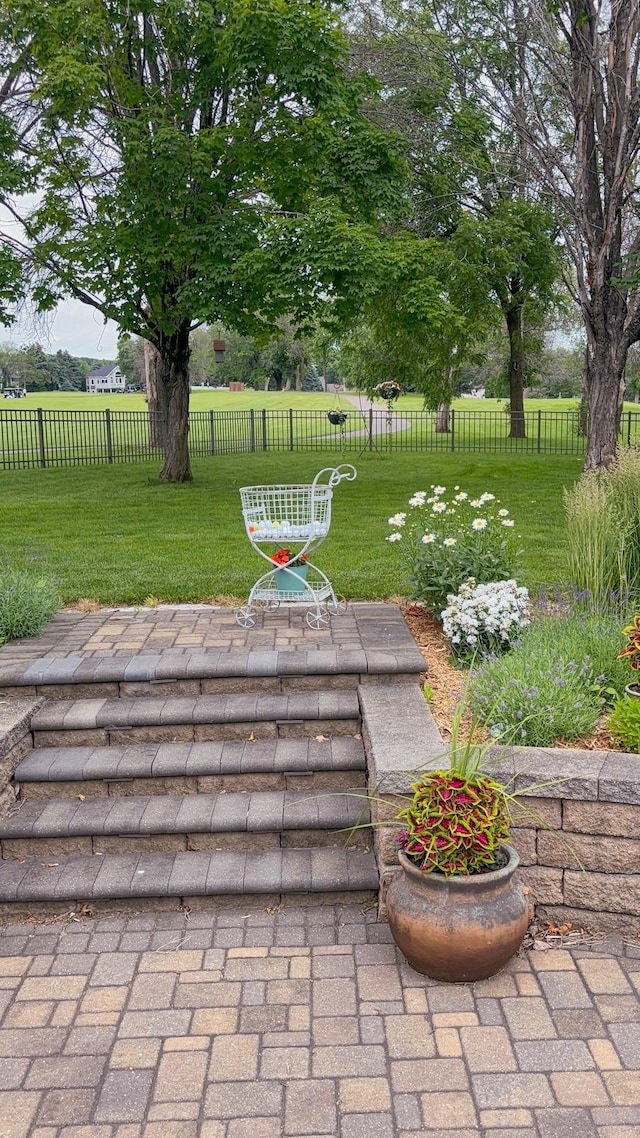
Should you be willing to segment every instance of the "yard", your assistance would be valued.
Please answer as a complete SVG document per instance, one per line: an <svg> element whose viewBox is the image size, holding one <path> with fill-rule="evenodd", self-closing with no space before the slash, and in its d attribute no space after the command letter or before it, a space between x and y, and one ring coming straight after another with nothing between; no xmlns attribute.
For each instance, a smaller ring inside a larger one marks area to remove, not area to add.
<svg viewBox="0 0 640 1138"><path fill-rule="evenodd" d="M241 485L308 482L323 465L339 465L341 454L268 453L195 460L193 485L161 485L149 464L3 472L3 505L0 515L0 546L6 561L42 565L58 579L65 604L87 597L103 604L143 603L149 597L183 602L223 596L243 597L261 570L244 534L238 490ZM575 457L474 454L399 454L381 457L374 453L352 458L359 472L356 482L338 487L330 536L317 558L338 589L351 599L386 597L406 593L398 552L386 542L388 517L404 507L410 494L435 482L463 485L471 493L490 490L510 508L523 552L522 580L533 589L562 581L565 569L562 491L579 477L581 461Z"/></svg>

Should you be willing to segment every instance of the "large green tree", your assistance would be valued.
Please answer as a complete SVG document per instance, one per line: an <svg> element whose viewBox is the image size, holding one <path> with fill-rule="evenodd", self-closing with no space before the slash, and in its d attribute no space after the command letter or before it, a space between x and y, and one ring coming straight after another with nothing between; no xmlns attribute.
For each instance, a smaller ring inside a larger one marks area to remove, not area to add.
<svg viewBox="0 0 640 1138"><path fill-rule="evenodd" d="M385 0L373 9L361 9L352 34L352 51L357 66L368 65L380 82L383 97L368 107L373 121L399 132L407 139L407 152L413 175L406 226L413 235L447 244L447 275L466 284L458 293L459 311L477 324L481 292L507 333L511 436L524 436L523 390L526 325L540 322L553 302L561 265L556 247L557 227L524 162L523 145L515 126L488 107L483 85L487 76L483 51L491 52L493 70L500 76L500 90L493 88L491 97L508 104L522 99L523 82L514 0L502 3L502 20L489 25L478 0L408 0ZM471 348L474 337L467 334L466 343ZM463 362L457 344L455 360Z"/></svg>
<svg viewBox="0 0 640 1138"><path fill-rule="evenodd" d="M24 221L25 241L11 243L29 262L41 304L60 294L73 294L118 323L123 331L144 337L158 352L158 405L166 429L165 463L160 478L177 481L191 479L188 445L189 334L197 322L218 320L240 330L262 332L281 315L307 316L318 303L331 275L331 249L341 245L351 254L350 217L377 224L394 199L393 183L401 171L398 147L360 115L364 84L345 75L346 45L331 4L313 0L79 0L1 0L5 34L21 46L34 121L25 142L38 176L41 199L28 214L15 202L14 213ZM295 258L319 229L328 243L317 253L324 270L315 278L309 258L292 263L261 291L255 291L263 251L269 247L273 228L283 219L296 227L296 241L287 241L280 252ZM16 123L24 113L24 100L14 104Z"/></svg>

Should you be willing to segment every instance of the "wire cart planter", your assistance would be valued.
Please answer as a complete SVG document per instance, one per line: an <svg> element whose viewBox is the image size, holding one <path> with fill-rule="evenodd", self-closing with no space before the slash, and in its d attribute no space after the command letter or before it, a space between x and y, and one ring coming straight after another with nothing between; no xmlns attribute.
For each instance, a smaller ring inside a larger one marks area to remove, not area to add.
<svg viewBox="0 0 640 1138"><path fill-rule="evenodd" d="M260 612L276 610L282 603L307 605L306 621L311 628L317 629L328 624L331 616L346 610L346 601L335 593L329 579L309 558L322 543L330 531L333 489L343 480L353 481L358 474L352 465L345 464L335 468L325 468L317 473L312 484L241 487L240 493L246 532L251 545L271 566L254 584L246 604L236 611L236 620L244 628L254 627ZM272 547L276 547L279 554L276 564Z"/></svg>

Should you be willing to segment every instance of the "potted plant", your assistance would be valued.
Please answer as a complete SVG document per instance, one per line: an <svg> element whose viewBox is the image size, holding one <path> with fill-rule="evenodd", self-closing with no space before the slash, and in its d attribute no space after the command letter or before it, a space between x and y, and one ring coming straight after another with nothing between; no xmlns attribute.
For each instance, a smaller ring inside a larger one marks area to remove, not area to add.
<svg viewBox="0 0 640 1138"><path fill-rule="evenodd" d="M308 557L306 553L296 555L286 548L281 548L270 559L277 567L274 573L274 585L279 593L302 593L306 590L307 566Z"/></svg>
<svg viewBox="0 0 640 1138"><path fill-rule="evenodd" d="M640 616L636 615L632 623L623 629L622 635L627 638L627 642L625 646L619 654L619 658L627 659L632 669L636 672L640 667ZM625 691L628 696L632 698L640 699L640 684L637 682L632 682L625 686Z"/></svg>
<svg viewBox="0 0 640 1138"><path fill-rule="evenodd" d="M520 947L531 918L531 907L524 890L514 875L520 860L508 841L510 833L509 795L503 785L482 771L481 763L492 744L458 743L462 706L454 718L449 768L424 772L413 786L412 803L397 816L404 827L397 840L401 872L392 878L385 895L389 923L395 941L415 971L449 982L467 982L486 978L498 972Z"/></svg>

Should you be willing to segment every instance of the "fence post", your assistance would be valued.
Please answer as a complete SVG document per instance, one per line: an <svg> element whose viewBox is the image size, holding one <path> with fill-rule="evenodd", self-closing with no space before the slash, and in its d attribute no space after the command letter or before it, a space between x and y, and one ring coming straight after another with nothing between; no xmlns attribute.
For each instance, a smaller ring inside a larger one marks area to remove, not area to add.
<svg viewBox="0 0 640 1138"><path fill-rule="evenodd" d="M455 411L452 407L450 414L450 448L453 453L455 446Z"/></svg>
<svg viewBox="0 0 640 1138"><path fill-rule="evenodd" d="M255 413L254 409L250 409L250 450L255 453L256 447L255 422Z"/></svg>
<svg viewBox="0 0 640 1138"><path fill-rule="evenodd" d="M212 408L209 413L209 424L210 446L210 454L215 456L215 413Z"/></svg>
<svg viewBox="0 0 640 1138"><path fill-rule="evenodd" d="M289 448L292 452L294 449L294 440L293 417L293 409L289 407Z"/></svg>
<svg viewBox="0 0 640 1138"><path fill-rule="evenodd" d="M37 408L37 422L38 438L39 460L39 464L42 468L46 467L46 452L43 413L42 408Z"/></svg>
<svg viewBox="0 0 640 1138"><path fill-rule="evenodd" d="M632 413L630 410L628 413L628 420L627 441L627 445L630 446L631 442L631 437L632 417Z"/></svg>
<svg viewBox="0 0 640 1138"><path fill-rule="evenodd" d="M373 407L369 407L369 450L372 451L373 449Z"/></svg>
<svg viewBox="0 0 640 1138"><path fill-rule="evenodd" d="M265 452L268 448L267 429L267 412L264 407L262 410L262 447Z"/></svg>
<svg viewBox="0 0 640 1138"><path fill-rule="evenodd" d="M104 413L105 417L106 446L107 448L107 461L109 464L113 463L112 425L111 424L111 411L107 408Z"/></svg>
<svg viewBox="0 0 640 1138"><path fill-rule="evenodd" d="M541 453L541 417L542 413L540 409L538 409L537 416L537 453Z"/></svg>

